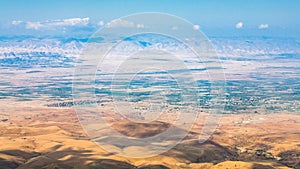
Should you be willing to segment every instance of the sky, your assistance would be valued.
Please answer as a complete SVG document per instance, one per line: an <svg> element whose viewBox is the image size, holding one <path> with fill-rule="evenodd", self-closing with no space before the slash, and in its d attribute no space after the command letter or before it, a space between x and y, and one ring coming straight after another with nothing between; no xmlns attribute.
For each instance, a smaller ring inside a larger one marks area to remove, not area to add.
<svg viewBox="0 0 300 169"><path fill-rule="evenodd" d="M61 0L57 1L49 0L0 0L0 29L2 36L6 34L28 34L53 32L57 26L59 31L65 31L66 28L75 31L74 27L79 27L86 32L90 32L110 21L117 18L135 13L144 12L160 12L167 13L181 17L201 27L202 31L210 36L239 36L243 35L248 36L254 35L265 36L300 37L299 28L300 30L300 0L225 0L162 0L92 0L88 1L78 0Z"/></svg>

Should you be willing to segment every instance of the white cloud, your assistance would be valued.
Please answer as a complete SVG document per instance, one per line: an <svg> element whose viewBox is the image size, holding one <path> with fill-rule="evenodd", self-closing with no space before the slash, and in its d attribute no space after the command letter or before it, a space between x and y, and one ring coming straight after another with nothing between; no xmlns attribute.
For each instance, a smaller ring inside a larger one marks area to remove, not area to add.
<svg viewBox="0 0 300 169"><path fill-rule="evenodd" d="M200 28L200 26L198 25L194 25L193 28L195 30L199 30Z"/></svg>
<svg viewBox="0 0 300 169"><path fill-rule="evenodd" d="M133 22L121 19L116 19L118 20L115 20L107 24L106 27L109 28L124 27L135 27L135 23Z"/></svg>
<svg viewBox="0 0 300 169"><path fill-rule="evenodd" d="M27 22L25 26L26 29L33 29L37 30L43 27L43 25L39 22Z"/></svg>
<svg viewBox="0 0 300 169"><path fill-rule="evenodd" d="M10 23L13 25L19 25L23 23L23 21L18 20L14 20Z"/></svg>
<svg viewBox="0 0 300 169"><path fill-rule="evenodd" d="M139 28L144 28L145 27L144 24L137 24L136 27Z"/></svg>
<svg viewBox="0 0 300 169"><path fill-rule="evenodd" d="M257 27L260 29L266 29L270 26L267 24L261 24Z"/></svg>
<svg viewBox="0 0 300 169"><path fill-rule="evenodd" d="M239 22L234 26L238 29L241 29L243 26L243 22Z"/></svg>
<svg viewBox="0 0 300 169"><path fill-rule="evenodd" d="M13 21L12 24L15 25L22 23L25 23L25 28L28 29L36 29L34 30L43 29L53 29L57 27L64 27L69 26L67 27L74 26L87 26L89 23L90 18L86 17L87 18L72 18L60 20L48 20L40 22L29 22L17 21Z"/></svg>
<svg viewBox="0 0 300 169"><path fill-rule="evenodd" d="M178 27L176 26L172 26L172 28L170 29L174 30L178 30Z"/></svg>
<svg viewBox="0 0 300 169"><path fill-rule="evenodd" d="M99 21L97 25L99 26L103 26L104 25L104 21L100 20L102 21Z"/></svg>
<svg viewBox="0 0 300 169"><path fill-rule="evenodd" d="M89 22L90 18L86 17L87 18L74 18L66 19L62 20L50 21L48 25L61 26L73 26L78 25L85 26L89 24Z"/></svg>
<svg viewBox="0 0 300 169"><path fill-rule="evenodd" d="M137 24L131 21L126 20L122 19L116 19L118 20L114 20L111 22L106 24L106 27L109 28L115 28L120 27L125 28L123 27L131 28L135 28L133 27L140 28L145 28L145 25L141 23L137 23Z"/></svg>

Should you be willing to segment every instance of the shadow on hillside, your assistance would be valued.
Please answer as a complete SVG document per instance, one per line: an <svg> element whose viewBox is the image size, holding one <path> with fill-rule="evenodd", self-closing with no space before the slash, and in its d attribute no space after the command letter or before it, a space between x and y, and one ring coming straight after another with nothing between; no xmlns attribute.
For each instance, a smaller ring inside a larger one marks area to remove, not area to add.
<svg viewBox="0 0 300 169"><path fill-rule="evenodd" d="M9 169L16 168L20 165L18 163L11 161L10 161L0 158L0 168L3 169Z"/></svg>
<svg viewBox="0 0 300 169"><path fill-rule="evenodd" d="M290 167L300 169L300 151L296 150L288 150L290 151L286 151L279 153L279 157L283 158L279 161L283 164Z"/></svg>
<svg viewBox="0 0 300 169"><path fill-rule="evenodd" d="M195 141L184 143L179 144L172 149L162 155L170 156L171 157L184 159L189 161L193 163L202 163L204 162L217 163L228 160L234 160L236 159L238 155L234 152L233 152L222 146L212 141L208 140L203 143L199 143L196 139Z"/></svg>
<svg viewBox="0 0 300 169"><path fill-rule="evenodd" d="M105 159L93 158L94 153L89 150L74 150L69 148L59 151L45 152L41 153L35 152L26 152L18 150L12 150L0 151L0 154L2 154L16 157L21 160L15 161L10 161L0 158L0 169L12 169L16 168L21 169L77 169L106 169L110 168L119 169L139 169L137 167L125 162L111 159ZM162 165L152 165L150 166L143 166L142 169L169 169Z"/></svg>

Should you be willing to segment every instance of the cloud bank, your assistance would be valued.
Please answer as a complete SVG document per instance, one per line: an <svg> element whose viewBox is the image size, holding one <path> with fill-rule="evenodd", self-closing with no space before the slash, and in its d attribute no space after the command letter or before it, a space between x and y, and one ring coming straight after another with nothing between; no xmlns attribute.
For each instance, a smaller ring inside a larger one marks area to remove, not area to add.
<svg viewBox="0 0 300 169"><path fill-rule="evenodd" d="M32 29L36 30L43 29L53 29L59 27L64 27L81 26L87 26L90 22L90 18L88 17L84 18L73 18L58 20L49 20L38 22L29 22L13 20L11 24L16 26L19 25L24 25L26 29Z"/></svg>

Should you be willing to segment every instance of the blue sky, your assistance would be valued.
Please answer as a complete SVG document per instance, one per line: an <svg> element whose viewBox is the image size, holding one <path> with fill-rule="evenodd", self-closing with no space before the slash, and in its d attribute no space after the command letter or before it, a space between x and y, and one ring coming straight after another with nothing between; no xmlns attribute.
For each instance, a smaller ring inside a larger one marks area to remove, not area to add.
<svg viewBox="0 0 300 169"><path fill-rule="evenodd" d="M18 0L2 0L0 3L0 29L3 34L12 33L20 34L21 28L14 28L13 21L32 22L42 22L54 20L61 20L73 18L89 18L89 26L95 25L100 21L106 23L113 19L134 13L143 12L161 12L173 14L186 19L195 24L200 25L202 30L209 35L227 35L238 36L242 34L251 35L282 36L299 37L300 21L300 1L296 0L292 0L288 1L284 0L211 0L204 1L198 0L147 0L91 0L87 2L82 0L61 0L57 1L49 0L28 0L24 1ZM23 33L35 32L34 30L23 31ZM88 31L93 30L84 28ZM259 29L260 25L263 29Z"/></svg>

